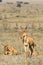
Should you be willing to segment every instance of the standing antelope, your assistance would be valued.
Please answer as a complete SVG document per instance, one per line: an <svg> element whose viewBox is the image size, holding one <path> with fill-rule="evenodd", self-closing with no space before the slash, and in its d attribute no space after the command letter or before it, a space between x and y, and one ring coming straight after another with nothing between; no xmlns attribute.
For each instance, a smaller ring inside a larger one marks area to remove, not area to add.
<svg viewBox="0 0 43 65"><path fill-rule="evenodd" d="M33 50L36 45L34 39L30 37L26 34L25 29L22 33L22 40L24 44L24 51L27 52L30 50L31 56L33 54Z"/></svg>

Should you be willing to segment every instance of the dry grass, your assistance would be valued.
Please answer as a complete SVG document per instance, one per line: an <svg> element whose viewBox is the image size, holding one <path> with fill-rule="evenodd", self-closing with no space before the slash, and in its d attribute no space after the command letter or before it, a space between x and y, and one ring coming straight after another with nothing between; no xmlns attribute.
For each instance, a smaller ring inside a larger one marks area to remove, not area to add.
<svg viewBox="0 0 43 65"><path fill-rule="evenodd" d="M13 5L9 4L10 5L6 4L2 5L4 4L0 5L0 65L43 65L43 12L40 12L41 11L43 11L43 10L41 6L39 6L39 12L36 11L35 9L37 9L38 8L35 4L35 7L32 7L32 5L28 7L23 5L21 8L21 9L16 7L16 5L15 7L13 3ZM27 34L33 37L36 41L36 45L37 45L35 49L37 49L38 53L39 51L39 56L35 57L37 56L33 56L30 58L31 57L25 58L25 55L23 51L23 47L22 40L20 38L20 32L18 31L22 31L21 30L20 26L24 27L27 26ZM17 48L20 54L16 56L10 56L8 55L9 56L5 55L7 56L3 55L3 45L6 45L7 44ZM16 27L16 22L18 24ZM34 12L35 12L37 12L37 13L34 14ZM35 11L33 12L33 10Z"/></svg>

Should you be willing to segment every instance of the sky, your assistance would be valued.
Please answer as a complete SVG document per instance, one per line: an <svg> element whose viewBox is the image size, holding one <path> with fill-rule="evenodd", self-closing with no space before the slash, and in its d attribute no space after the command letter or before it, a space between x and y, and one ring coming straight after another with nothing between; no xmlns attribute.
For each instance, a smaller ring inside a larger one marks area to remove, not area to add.
<svg viewBox="0 0 43 65"><path fill-rule="evenodd" d="M43 3L43 0L3 0L3 2L10 2L21 1L27 1L25 2L29 1L27 2L38 3Z"/></svg>

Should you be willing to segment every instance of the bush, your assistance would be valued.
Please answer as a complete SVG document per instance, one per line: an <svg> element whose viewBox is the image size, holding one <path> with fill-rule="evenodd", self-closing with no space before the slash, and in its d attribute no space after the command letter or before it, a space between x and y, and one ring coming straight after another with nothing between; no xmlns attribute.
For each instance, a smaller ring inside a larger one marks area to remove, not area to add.
<svg viewBox="0 0 43 65"><path fill-rule="evenodd" d="M15 3L19 4L17 3L21 4L24 2L22 1L18 1Z"/></svg>
<svg viewBox="0 0 43 65"><path fill-rule="evenodd" d="M29 4L29 2L24 2L24 4Z"/></svg>
<svg viewBox="0 0 43 65"><path fill-rule="evenodd" d="M19 3L18 2L17 7L21 7L21 4Z"/></svg>
<svg viewBox="0 0 43 65"><path fill-rule="evenodd" d="M0 0L1 3L3 1L1 0Z"/></svg>
<svg viewBox="0 0 43 65"><path fill-rule="evenodd" d="M16 17L20 17L18 14Z"/></svg>

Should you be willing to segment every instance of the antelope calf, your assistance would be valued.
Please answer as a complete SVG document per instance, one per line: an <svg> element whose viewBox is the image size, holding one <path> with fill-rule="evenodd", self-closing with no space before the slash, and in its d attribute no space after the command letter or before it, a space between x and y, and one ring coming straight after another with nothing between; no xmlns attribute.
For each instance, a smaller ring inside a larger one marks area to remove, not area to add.
<svg viewBox="0 0 43 65"><path fill-rule="evenodd" d="M5 46L4 47L4 55L17 55L18 53L17 49L7 45Z"/></svg>

